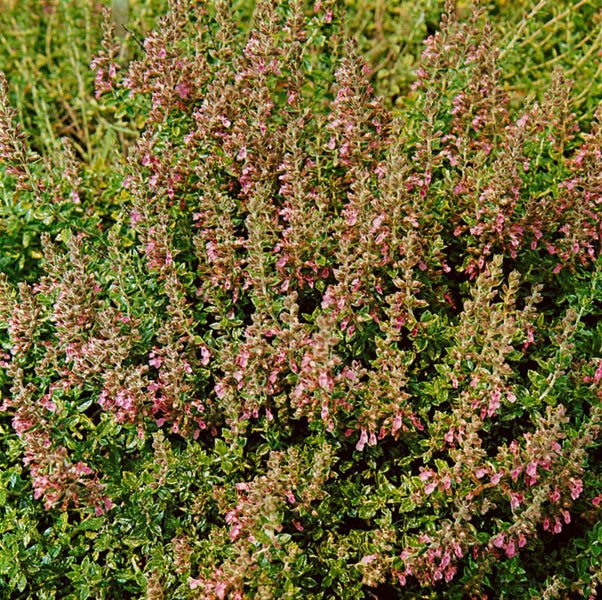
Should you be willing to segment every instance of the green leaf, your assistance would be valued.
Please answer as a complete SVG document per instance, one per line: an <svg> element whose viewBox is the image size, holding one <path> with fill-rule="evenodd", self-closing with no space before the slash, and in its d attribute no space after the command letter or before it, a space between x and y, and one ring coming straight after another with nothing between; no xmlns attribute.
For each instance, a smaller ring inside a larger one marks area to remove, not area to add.
<svg viewBox="0 0 602 600"><path fill-rule="evenodd" d="M83 521L77 526L77 530L84 531L97 531L101 529L106 522L105 517L97 517L93 518L89 518Z"/></svg>

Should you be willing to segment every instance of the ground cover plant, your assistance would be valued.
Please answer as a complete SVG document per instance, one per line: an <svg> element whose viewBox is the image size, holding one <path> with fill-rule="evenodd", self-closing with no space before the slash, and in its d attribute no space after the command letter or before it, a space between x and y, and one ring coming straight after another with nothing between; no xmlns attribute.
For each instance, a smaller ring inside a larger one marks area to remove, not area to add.
<svg viewBox="0 0 602 600"><path fill-rule="evenodd" d="M601 7L595 2L499 2L480 8L466 2L380 3L170 0L167 6L148 2L147 21L129 22L124 32L103 6L50 2L29 34L34 38L57 14L91 26L67 75L62 61L42 63L58 79L82 86L70 99L45 82L28 89L28 51L11 55L0 83L0 145L2 193L0 319L2 404L0 419L0 596L4 598L595 598L602 586L600 431L602 387L602 263L600 247L602 204ZM72 43L57 40L57 57Z"/></svg>

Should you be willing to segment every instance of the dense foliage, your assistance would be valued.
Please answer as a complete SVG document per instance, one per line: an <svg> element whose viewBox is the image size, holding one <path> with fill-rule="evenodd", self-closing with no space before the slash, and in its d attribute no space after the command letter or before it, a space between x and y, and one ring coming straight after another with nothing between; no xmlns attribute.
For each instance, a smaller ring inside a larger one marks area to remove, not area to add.
<svg viewBox="0 0 602 600"><path fill-rule="evenodd" d="M596 1L497 2L480 10L466 2L377 2L171 0L168 7L145 1L126 27L99 4L54 1L27 17L2 8L6 76L0 82L1 265L0 594L4 598L451 598L593 598L602 587L602 551L600 431L602 388L602 116L600 8ZM13 42L26 36L46 46L44 59ZM84 26L86 35L74 40L68 33Z"/></svg>

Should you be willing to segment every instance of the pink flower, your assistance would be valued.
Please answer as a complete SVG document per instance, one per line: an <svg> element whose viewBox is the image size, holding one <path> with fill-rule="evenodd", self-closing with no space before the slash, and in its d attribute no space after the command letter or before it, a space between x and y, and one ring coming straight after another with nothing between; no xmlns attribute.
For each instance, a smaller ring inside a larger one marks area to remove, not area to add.
<svg viewBox="0 0 602 600"><path fill-rule="evenodd" d="M580 478L570 478L569 483L571 497L574 501L580 496L583 490L583 484Z"/></svg>
<svg viewBox="0 0 602 600"><path fill-rule="evenodd" d="M419 477L422 482L426 481L435 475L434 471L433 471L429 469L422 469L420 474Z"/></svg>
<svg viewBox="0 0 602 600"><path fill-rule="evenodd" d="M142 216L140 212L134 209L132 209L130 213L130 223L133 228L136 224L142 220Z"/></svg>
<svg viewBox="0 0 602 600"><path fill-rule="evenodd" d="M322 371L319 376L318 381L321 388L327 391L332 391L334 385L332 379L326 371Z"/></svg>
<svg viewBox="0 0 602 600"><path fill-rule="evenodd" d="M484 477L487 473L487 469L482 467L476 469L476 473L475 474L478 479L480 479Z"/></svg>
<svg viewBox="0 0 602 600"><path fill-rule="evenodd" d="M376 554L371 554L373 555L368 555L363 557L360 562L363 564L368 564L372 562L378 558L378 555Z"/></svg>
<svg viewBox="0 0 602 600"><path fill-rule="evenodd" d="M175 90L180 97L180 98L185 99L186 99L189 94L191 89L190 85L186 82L180 82L175 86Z"/></svg>
<svg viewBox="0 0 602 600"><path fill-rule="evenodd" d="M437 487L437 483L438 482L434 481L425 486L424 490L427 495L429 495L434 492Z"/></svg>
<svg viewBox="0 0 602 600"><path fill-rule="evenodd" d="M217 597L219 600L223 600L226 596L227 588L227 584L224 582L220 582L216 584L215 589L215 593Z"/></svg>
<svg viewBox="0 0 602 600"><path fill-rule="evenodd" d="M203 581L200 579L195 579L189 576L188 580L188 584L191 590L195 589L203 584Z"/></svg>
<svg viewBox="0 0 602 600"><path fill-rule="evenodd" d="M226 391L223 382L218 381L215 385L214 388L216 395L219 399L223 399L225 397Z"/></svg>
<svg viewBox="0 0 602 600"><path fill-rule="evenodd" d="M211 354L209 350L206 346L202 345L200 349L201 353L201 364L205 366L209 364L210 360Z"/></svg>
<svg viewBox="0 0 602 600"><path fill-rule="evenodd" d="M154 352L151 352L149 355L150 358L149 363L152 366L158 369L161 365L163 361L162 357L156 356Z"/></svg>
<svg viewBox="0 0 602 600"><path fill-rule="evenodd" d="M229 537L231 541L235 541L240 535L242 530L242 528L240 524L235 524L235 525L231 527L229 535Z"/></svg>
<svg viewBox="0 0 602 600"><path fill-rule="evenodd" d="M80 461L75 466L75 472L79 475L88 475L92 473L92 469L89 467L84 463Z"/></svg>
<svg viewBox="0 0 602 600"><path fill-rule="evenodd" d="M562 524L560 520L559 519L555 519L555 524L553 530L554 533L557 534L561 533L562 529Z"/></svg>
<svg viewBox="0 0 602 600"><path fill-rule="evenodd" d="M365 429L363 427L361 431L360 437L356 445L356 450L362 452L368 440L368 435Z"/></svg>
<svg viewBox="0 0 602 600"><path fill-rule="evenodd" d="M595 384L602 380L602 361L600 361L600 362L594 374L593 380Z"/></svg>
<svg viewBox="0 0 602 600"><path fill-rule="evenodd" d="M97 504L95 507L95 512L96 516L100 516L114 507L114 504L109 497L105 497L101 500L103 500L103 505Z"/></svg>
<svg viewBox="0 0 602 600"><path fill-rule="evenodd" d="M503 475L503 471L500 471L492 476L490 480L492 485L497 485L500 481Z"/></svg>
<svg viewBox="0 0 602 600"><path fill-rule="evenodd" d="M510 504L512 509L515 509L519 507L522 502L524 497L522 493L517 493L511 492L510 497Z"/></svg>
<svg viewBox="0 0 602 600"><path fill-rule="evenodd" d="M549 496L550 500L552 503L556 503L559 501L561 496L560 491L557 486L556 488L555 486L554 490L550 491Z"/></svg>

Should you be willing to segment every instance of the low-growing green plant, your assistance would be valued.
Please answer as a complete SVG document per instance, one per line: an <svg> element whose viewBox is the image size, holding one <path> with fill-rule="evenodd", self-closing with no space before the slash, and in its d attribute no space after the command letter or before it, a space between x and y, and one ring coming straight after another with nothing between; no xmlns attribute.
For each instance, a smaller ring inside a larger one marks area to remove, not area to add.
<svg viewBox="0 0 602 600"><path fill-rule="evenodd" d="M573 81L572 105L580 122L589 123L600 96L600 62L597 58L602 48L600 4L594 0L563 0L553 3L546 0L497 0L486 3L489 18L498 40L497 45L500 50L501 83L510 94L511 102L517 107L529 93L540 96L549 86L555 71L560 70ZM385 106L402 111L410 88L415 79L424 39L436 31L445 7L445 0L397 1L362 0L344 2L347 13L344 25L347 34L357 39L363 57L372 69L370 80ZM459 18L468 18L473 8L471 1L457 0L456 9Z"/></svg>
<svg viewBox="0 0 602 600"><path fill-rule="evenodd" d="M398 106L373 94L370 69L347 34L342 3L260 0L248 24L245 4L175 0L134 56L125 55L108 16L102 46L92 61L98 103L143 125L125 160L113 159L119 213L96 220L79 218L77 198L87 188L65 168L70 152L47 155L53 194L37 187L30 152L3 86L0 146L7 194L49 209L65 207L65 235L42 235L40 271L25 281L10 271L0 279L3 370L0 578L7 598L594 598L601 585L600 436L602 361L601 301L602 101L596 84L581 89L558 69L545 92L523 98L517 56L535 40L527 22L510 43L486 11L450 2L426 43L410 89L400 86ZM579 16L569 10L571 43L593 60L586 44L600 44L581 28ZM542 0L535 13L558 10Z"/></svg>
<svg viewBox="0 0 602 600"><path fill-rule="evenodd" d="M120 106L110 102L99 103L95 97L94 72L90 67L91 57L99 47L103 36L101 3L27 0L16 5L0 5L0 68L8 82L2 85L2 106L11 106L15 114L11 118L19 127L25 142L23 158L27 163L27 180L31 194L21 189L15 194L13 175L2 170L0 216L0 269L14 281L40 277L41 236L44 231L60 239L69 235L72 229L90 229L114 220L113 214L120 209L120 180L115 177L116 165L122 162L129 146L143 124L143 115L137 121ZM131 0L127 25L128 37L122 44L122 58L135 54L137 36L143 36L157 14L167 3L148 0Z"/></svg>

